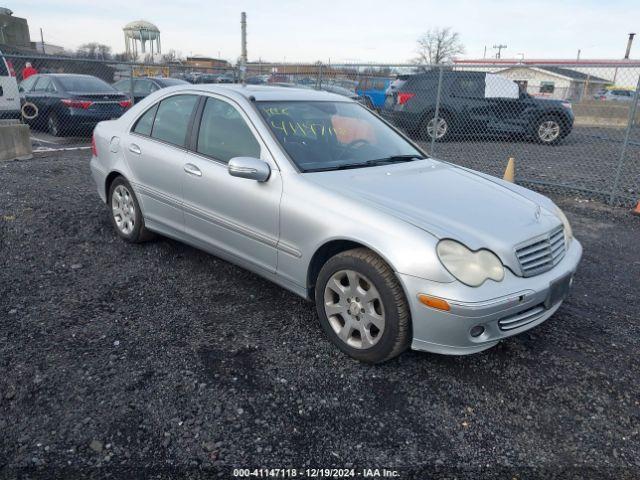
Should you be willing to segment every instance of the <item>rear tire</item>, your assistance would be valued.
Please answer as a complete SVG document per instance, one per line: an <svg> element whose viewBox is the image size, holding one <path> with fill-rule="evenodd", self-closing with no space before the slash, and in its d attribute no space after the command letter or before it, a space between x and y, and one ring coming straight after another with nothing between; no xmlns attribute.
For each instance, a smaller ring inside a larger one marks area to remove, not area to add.
<svg viewBox="0 0 640 480"><path fill-rule="evenodd" d="M137 199L131 186L124 177L119 176L113 180L110 186L108 196L108 205L110 209L110 215L111 221L117 233L123 240L133 243L139 243L147 241L153 238L153 234L146 229L144 219Z"/></svg>
<svg viewBox="0 0 640 480"><path fill-rule="evenodd" d="M57 114L53 112L50 112L47 118L46 126L48 133L53 136L57 137L62 135L62 130Z"/></svg>
<svg viewBox="0 0 640 480"><path fill-rule="evenodd" d="M435 118L435 112L430 112L421 123L419 131L420 138L424 141L431 141L435 131L436 136L435 140L439 142L447 140L451 137L451 122L450 118L447 114L440 112L438 115L437 123ZM437 131L433 126L437 125Z"/></svg>
<svg viewBox="0 0 640 480"><path fill-rule="evenodd" d="M397 356L408 348L412 337L410 311L402 288L392 269L378 255L366 248L358 248L340 253L328 260L320 271L315 288L315 299L317 312L323 329L331 341L343 352L360 361L372 363L381 363Z"/></svg>

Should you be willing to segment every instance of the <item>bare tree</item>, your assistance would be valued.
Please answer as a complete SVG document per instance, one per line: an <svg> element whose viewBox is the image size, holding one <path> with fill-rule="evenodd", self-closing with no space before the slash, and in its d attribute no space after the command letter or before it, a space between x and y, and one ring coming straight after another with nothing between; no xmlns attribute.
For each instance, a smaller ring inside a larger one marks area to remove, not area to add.
<svg viewBox="0 0 640 480"><path fill-rule="evenodd" d="M106 60L111 58L111 47L106 45L95 42L91 42L82 45L78 48L76 52L76 56L80 58L85 58Z"/></svg>
<svg viewBox="0 0 640 480"><path fill-rule="evenodd" d="M464 47L457 32L452 31L451 27L430 29L417 40L418 47L417 49L418 57L414 59L414 63L423 64L438 64L451 61L457 55L465 53Z"/></svg>
<svg viewBox="0 0 640 480"><path fill-rule="evenodd" d="M173 50L169 50L169 52L162 54L161 59L161 63L179 63L183 60L181 54L175 50L171 49Z"/></svg>

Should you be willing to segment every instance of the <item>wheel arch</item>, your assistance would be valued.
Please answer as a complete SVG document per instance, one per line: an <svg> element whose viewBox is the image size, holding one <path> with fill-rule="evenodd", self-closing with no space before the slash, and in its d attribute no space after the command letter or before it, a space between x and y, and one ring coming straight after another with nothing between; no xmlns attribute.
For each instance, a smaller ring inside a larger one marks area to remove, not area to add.
<svg viewBox="0 0 640 480"><path fill-rule="evenodd" d="M106 198L108 203L108 198L109 192L111 185L116 178L119 177L123 177L126 181L126 178L122 172L116 170L112 170L105 178L104 187L105 197Z"/></svg>
<svg viewBox="0 0 640 480"><path fill-rule="evenodd" d="M307 269L307 279L306 284L308 298L313 301L315 296L315 285L320 271L325 263L331 258L339 253L357 248L365 248L370 250L381 258L395 273L396 269L386 256L381 253L378 249L374 248L363 241L346 238L335 238L326 241L317 248L312 256Z"/></svg>
<svg viewBox="0 0 640 480"><path fill-rule="evenodd" d="M435 115L436 109L435 105L430 106L424 110L420 117L420 121L418 125L419 129L423 124L423 123L431 119ZM453 125L455 116L453 110L446 105L441 105L438 109L439 115L446 115Z"/></svg>

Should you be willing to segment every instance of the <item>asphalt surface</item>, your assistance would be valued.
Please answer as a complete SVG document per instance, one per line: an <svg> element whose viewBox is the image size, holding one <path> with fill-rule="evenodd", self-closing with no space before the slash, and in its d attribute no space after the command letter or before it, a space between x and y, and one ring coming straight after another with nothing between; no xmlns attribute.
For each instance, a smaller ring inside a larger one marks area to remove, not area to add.
<svg viewBox="0 0 640 480"><path fill-rule="evenodd" d="M89 175L87 151L52 153L28 161L0 163L0 478L233 478L233 467L304 468L352 467L397 469L398 478L640 478L640 340L640 301L638 296L640 217L596 203L560 197L554 198L565 209L586 252L571 295L555 316L530 332L505 341L489 351L466 357L449 357L411 351L381 366L362 365L339 352L323 336L312 305L251 273L185 245L162 238L139 246L118 240Z"/></svg>

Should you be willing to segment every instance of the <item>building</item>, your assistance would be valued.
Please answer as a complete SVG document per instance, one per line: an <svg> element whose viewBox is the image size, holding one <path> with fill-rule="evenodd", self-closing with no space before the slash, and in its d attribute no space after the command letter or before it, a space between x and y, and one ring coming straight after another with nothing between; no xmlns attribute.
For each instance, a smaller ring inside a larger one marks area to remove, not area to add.
<svg viewBox="0 0 640 480"><path fill-rule="evenodd" d="M215 58L200 56L192 56L186 58L184 64L189 66L203 69L230 68L231 66L227 60Z"/></svg>
<svg viewBox="0 0 640 480"><path fill-rule="evenodd" d="M541 94L535 91L537 86L539 91L540 83L534 82L554 82L554 88L562 84L568 89L566 98L575 99L570 97L575 94L576 89L587 86L585 93L590 93L594 89L602 88L604 79L605 84L625 89L634 89L639 85L640 69L640 60L624 59L620 60L610 59L502 59L489 58L491 59L455 59L454 64L456 69L471 70L479 70L494 73L520 68L530 68L543 69L544 73L539 71L535 73L536 78L527 83L527 91L532 94ZM514 80L528 80L515 78L518 72L509 73ZM555 93L555 98L561 98L561 92ZM529 75L534 76L534 71L528 71ZM577 72L584 75L576 75L570 72ZM560 75L571 79L557 77ZM519 73L526 75L521 69ZM549 85L542 89L550 89ZM581 97L586 98L587 94Z"/></svg>
<svg viewBox="0 0 640 480"><path fill-rule="evenodd" d="M31 43L27 19L13 16L13 12L9 9L0 7L0 44L19 49L33 49L33 44Z"/></svg>
<svg viewBox="0 0 640 480"><path fill-rule="evenodd" d="M523 65L497 70L495 73L508 78L519 84L521 89L532 95L556 99L579 101L583 99L591 99L596 92L613 82L597 76L562 67L550 66L527 66Z"/></svg>
<svg viewBox="0 0 640 480"><path fill-rule="evenodd" d="M46 55L51 55L56 56L63 55L67 52L64 47L47 43L42 44L41 40L34 43L34 47L37 52L42 53Z"/></svg>

